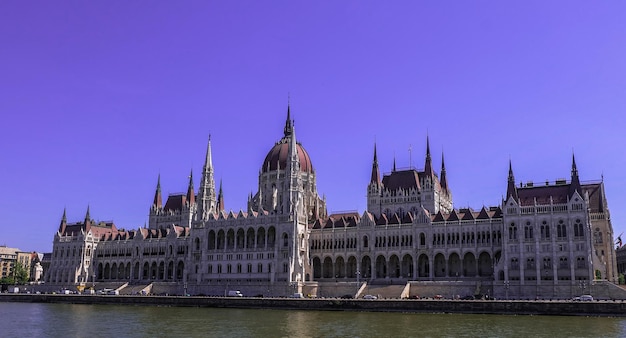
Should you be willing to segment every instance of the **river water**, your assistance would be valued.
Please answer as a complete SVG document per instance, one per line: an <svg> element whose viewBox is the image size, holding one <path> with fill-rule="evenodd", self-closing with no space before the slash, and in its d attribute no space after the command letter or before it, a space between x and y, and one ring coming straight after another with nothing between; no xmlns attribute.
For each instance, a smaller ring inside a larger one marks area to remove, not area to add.
<svg viewBox="0 0 626 338"><path fill-rule="evenodd" d="M577 317L555 316L533 316L394 313L324 311L235 309L139 306L53 304L37 303L0 303L0 337L116 337L348 337L552 337L626 337L626 318Z"/></svg>

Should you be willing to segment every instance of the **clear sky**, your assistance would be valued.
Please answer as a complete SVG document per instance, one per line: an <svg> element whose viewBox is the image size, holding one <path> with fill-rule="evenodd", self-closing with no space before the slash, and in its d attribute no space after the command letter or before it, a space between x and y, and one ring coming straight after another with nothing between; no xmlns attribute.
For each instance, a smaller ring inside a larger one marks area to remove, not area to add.
<svg viewBox="0 0 626 338"><path fill-rule="evenodd" d="M26 251L51 252L53 239L65 207L70 223L83 220L88 204L95 220L113 220L119 228L136 229L145 225L159 173L164 194L186 191L190 169L197 189L208 138L211 133L215 179L223 181L226 209L245 210L248 193L256 192L258 172L265 156L282 134L289 99L298 138L310 155L317 174L318 192L326 196L329 211L364 210L375 141L382 173L391 171L394 155L398 166L423 168L427 134L438 173L443 152L455 207L497 206L505 193L509 158L518 182L569 179L573 151L582 181L604 179L615 235L626 230L626 135L626 2L610 1L181 1L0 1L0 243Z"/></svg>

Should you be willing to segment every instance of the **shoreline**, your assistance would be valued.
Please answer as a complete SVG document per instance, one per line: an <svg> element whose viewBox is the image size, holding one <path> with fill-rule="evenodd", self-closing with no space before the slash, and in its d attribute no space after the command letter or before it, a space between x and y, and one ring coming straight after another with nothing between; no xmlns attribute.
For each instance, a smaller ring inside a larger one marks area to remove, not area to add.
<svg viewBox="0 0 626 338"><path fill-rule="evenodd" d="M93 304L147 306L198 307L264 309L338 311L399 312L416 313L496 314L507 315L552 315L573 316L626 317L626 302L621 300L613 301L604 301L578 302L559 300L538 300L534 301L522 300L486 300L380 299L376 300L354 299L320 298L305 299L282 298L259 298L249 297L237 298L231 297L165 296L103 295L18 294L5 294L0 294L0 302L54 303L71 304Z"/></svg>

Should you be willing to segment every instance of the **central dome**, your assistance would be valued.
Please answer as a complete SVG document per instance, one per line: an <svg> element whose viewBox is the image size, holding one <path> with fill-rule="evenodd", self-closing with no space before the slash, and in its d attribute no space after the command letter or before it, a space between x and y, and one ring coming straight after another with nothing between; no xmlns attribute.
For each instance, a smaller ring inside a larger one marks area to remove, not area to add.
<svg viewBox="0 0 626 338"><path fill-rule="evenodd" d="M274 171L278 169L283 170L287 168L287 162L289 155L289 142L286 136L277 143L274 146L268 153L263 163L262 170L263 173ZM296 143L296 147L300 164L300 171L304 172L313 173L313 167L309 156L305 149L298 143Z"/></svg>
<svg viewBox="0 0 626 338"><path fill-rule="evenodd" d="M292 121L290 119L290 110L288 105L287 118L284 129L284 135L282 139L276 143L266 156L261 169L264 174L270 171L283 170L287 168L287 162L289 155L289 144L293 131ZM302 172L313 173L313 167L309 155L300 143L296 142L296 147L300 165L300 171Z"/></svg>

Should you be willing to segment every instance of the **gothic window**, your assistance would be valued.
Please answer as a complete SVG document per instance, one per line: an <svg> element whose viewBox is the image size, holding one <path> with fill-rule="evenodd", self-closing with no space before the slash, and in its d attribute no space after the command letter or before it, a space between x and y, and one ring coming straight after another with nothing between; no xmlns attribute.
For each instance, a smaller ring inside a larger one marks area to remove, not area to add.
<svg viewBox="0 0 626 338"><path fill-rule="evenodd" d="M534 258L528 258L526 264L526 268L529 269L534 269L535 267L535 263Z"/></svg>
<svg viewBox="0 0 626 338"><path fill-rule="evenodd" d="M599 227L596 227L594 233L594 241L596 244L600 244L603 243L602 234Z"/></svg>
<svg viewBox="0 0 626 338"><path fill-rule="evenodd" d="M512 240L517 240L517 228L515 224L516 223L511 223L509 229L509 239Z"/></svg>
<svg viewBox="0 0 626 338"><path fill-rule="evenodd" d="M511 258L511 270L518 270L519 268L519 263L518 258Z"/></svg>
<svg viewBox="0 0 626 338"><path fill-rule="evenodd" d="M586 268L586 266L585 257L580 256L582 257L577 257L577 268Z"/></svg>
<svg viewBox="0 0 626 338"><path fill-rule="evenodd" d="M567 257L561 257L559 260L559 268L561 269L565 269L569 267L568 265L568 261Z"/></svg>
<svg viewBox="0 0 626 338"><path fill-rule="evenodd" d="M527 222L525 227L524 228L524 235L526 240L534 239L533 238L533 228L531 224L530 226L530 222Z"/></svg>
<svg viewBox="0 0 626 338"><path fill-rule="evenodd" d="M576 219L574 226L574 235L575 237L580 238L584 237L583 226L580 219Z"/></svg>
<svg viewBox="0 0 626 338"><path fill-rule="evenodd" d="M545 220L544 222L543 220L541 227L541 236L542 240L549 240L550 238L550 227Z"/></svg>
<svg viewBox="0 0 626 338"><path fill-rule="evenodd" d="M544 257L543 262L543 268L546 269L550 269L552 268L551 259L550 257Z"/></svg>
<svg viewBox="0 0 626 338"><path fill-rule="evenodd" d="M567 233L566 224L564 224L563 220L559 220L559 224L557 226L557 237L561 239L562 239L567 237Z"/></svg>
<svg viewBox="0 0 626 338"><path fill-rule="evenodd" d="M285 232L283 235L283 246L286 247L288 246L288 236Z"/></svg>

